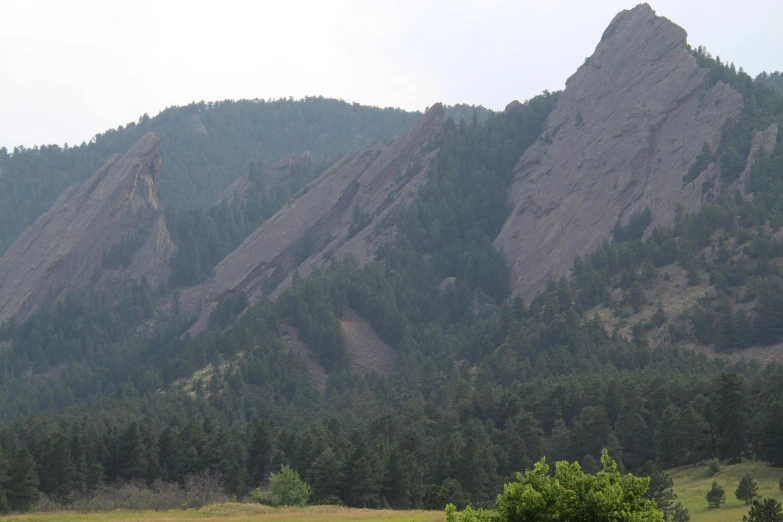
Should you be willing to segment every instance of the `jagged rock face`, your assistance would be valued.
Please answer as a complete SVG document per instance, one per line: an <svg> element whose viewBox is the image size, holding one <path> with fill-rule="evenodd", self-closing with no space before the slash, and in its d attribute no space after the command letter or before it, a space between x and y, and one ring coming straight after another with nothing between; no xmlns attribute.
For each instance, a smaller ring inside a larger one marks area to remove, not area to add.
<svg viewBox="0 0 783 522"><path fill-rule="evenodd" d="M683 178L705 142L715 151L725 122L741 113L742 95L721 82L713 86L686 47L686 31L665 18L657 16L647 4L619 13L606 30L593 55L567 81L566 88L549 117L542 138L525 152L515 168L515 179L510 197L514 209L494 244L505 253L510 264L512 293L530 299L550 278L568 274L575 256L591 252L608 237L619 218L624 224L631 215L650 207L655 218L648 231L657 225L672 225L677 204L683 204L687 213L700 208L703 183L710 172L703 172L695 181L683 187Z"/></svg>
<svg viewBox="0 0 783 522"><path fill-rule="evenodd" d="M192 135L207 135L208 132L199 115L195 114L188 120L188 132Z"/></svg>
<svg viewBox="0 0 783 522"><path fill-rule="evenodd" d="M243 201L247 200L254 189L258 189L262 192L268 192L271 185L276 182L284 179L289 176L295 168L308 169L313 169L313 161L310 152L305 152L297 158L293 157L282 159L274 163L265 165L263 170L263 174L261 178L256 180L251 179L249 174L245 174L236 180L228 187L224 191L217 200L217 204L225 202L229 205L238 200Z"/></svg>
<svg viewBox="0 0 783 522"><path fill-rule="evenodd" d="M746 165L737 182L737 186L740 191L746 198L751 199L753 194L747 193L749 180L751 171L757 160L764 154L769 154L773 153L777 145L778 129L778 123L773 123L767 129L757 132L752 141L749 154L746 161Z"/></svg>
<svg viewBox="0 0 783 522"><path fill-rule="evenodd" d="M175 248L167 230L157 188L157 178L161 162L158 137L151 132L137 141L127 154L112 156L97 173L83 184L70 187L61 195L52 208L19 237L0 260L0 322L15 316L18 322L23 322L32 314L44 306L58 301L71 292L100 291L127 280L140 281L144 278L153 286L165 282L169 275L169 260Z"/></svg>
<svg viewBox="0 0 783 522"><path fill-rule="evenodd" d="M313 269L323 266L331 259L342 259L349 253L362 265L373 259L379 246L393 238L395 231L389 215L411 200L425 181L429 164L436 156L437 150L426 152L423 147L441 131L444 118L442 104L435 104L410 129L387 146L379 146L339 161L294 197L292 201L258 229L216 267L213 277L205 283L205 300L201 316L189 331L193 334L202 331L215 305L227 296L241 291L247 293L251 302L268 292L274 299L289 283L295 269L301 277L307 277Z"/></svg>

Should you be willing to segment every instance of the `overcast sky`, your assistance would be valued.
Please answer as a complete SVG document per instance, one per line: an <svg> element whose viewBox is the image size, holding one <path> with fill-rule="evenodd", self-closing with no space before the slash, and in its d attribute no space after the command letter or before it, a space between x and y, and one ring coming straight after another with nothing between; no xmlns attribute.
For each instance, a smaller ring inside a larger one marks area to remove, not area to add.
<svg viewBox="0 0 783 522"><path fill-rule="evenodd" d="M79 143L102 131L135 120L144 112L154 115L167 106L205 100L320 95L368 104L421 110L435 102L480 104L498 110L514 99L524 100L544 90L561 90L567 77L592 53L605 27L617 12L639 3L633 0L522 0L442 1L428 0L342 1L338 0L261 2L137 0L125 2L0 0L0 146ZM714 54L743 66L750 74L783 69L780 37L783 3L779 0L662 0L651 2L653 9L687 29L691 45L704 45Z"/></svg>

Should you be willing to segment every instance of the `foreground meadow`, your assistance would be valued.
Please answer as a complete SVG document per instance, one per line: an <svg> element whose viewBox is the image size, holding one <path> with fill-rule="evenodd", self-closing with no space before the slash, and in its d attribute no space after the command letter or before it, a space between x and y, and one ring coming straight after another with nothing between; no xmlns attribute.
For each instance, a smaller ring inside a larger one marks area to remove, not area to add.
<svg viewBox="0 0 783 522"><path fill-rule="evenodd" d="M707 464L674 469L669 472L674 482L674 491L679 496L678 500L688 509L691 516L691 522L739 522L748 512L749 508L744 502L737 500L734 493L740 480L744 475L749 474L758 482L758 493L767 498L773 498L783 503L783 494L778 487L778 481L783 474L783 468L772 468L765 463L755 462L745 462L741 464L730 466L722 466L720 472L713 476L709 476ZM708 509L705 497L714 479L725 490L726 498L726 503L717 509Z"/></svg>
<svg viewBox="0 0 783 522"><path fill-rule="evenodd" d="M66 512L17 515L3 518L3 522L96 522L100 521L131 522L171 521L180 522L202 522L211 520L223 522L295 522L316 520L320 522L336 522L340 521L363 522L387 521L394 522L444 522L445 516L444 512L424 511L403 511L358 509L330 506L315 506L303 508L273 508L265 506L248 504L229 503L213 505L191 510L173 510L161 512L149 511L120 511L108 513L92 513L86 514Z"/></svg>

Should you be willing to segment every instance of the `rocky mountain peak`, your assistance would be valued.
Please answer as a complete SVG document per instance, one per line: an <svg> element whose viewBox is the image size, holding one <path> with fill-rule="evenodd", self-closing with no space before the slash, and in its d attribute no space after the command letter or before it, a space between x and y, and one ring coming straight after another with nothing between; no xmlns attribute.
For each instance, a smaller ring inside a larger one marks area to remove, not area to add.
<svg viewBox="0 0 783 522"><path fill-rule="evenodd" d="M85 183L66 189L51 208L23 233L0 259L0 322L15 316L20 323L44 306L56 302L72 292L99 291L129 280L138 281L145 279L153 286L165 282L169 273L169 260L174 248L167 230L157 186L157 178L161 168L160 141L154 133L148 133L138 140L125 155L114 155Z"/></svg>
<svg viewBox="0 0 783 522"><path fill-rule="evenodd" d="M653 226L672 224L677 205L683 204L686 211L695 211L701 206L702 184L714 171L714 165L690 183L683 185L683 178L705 143L715 152L725 123L741 113L743 96L724 83L710 84L707 69L701 69L686 45L687 32L664 17L657 16L647 3L617 14L606 29L594 52L567 81L565 90L549 116L542 137L522 155L515 169L515 178L510 197L514 210L494 243L509 259L512 293L530 299L549 278L568 274L574 258L592 251L609 236L618 219L625 224L630 216L649 207L653 213Z"/></svg>

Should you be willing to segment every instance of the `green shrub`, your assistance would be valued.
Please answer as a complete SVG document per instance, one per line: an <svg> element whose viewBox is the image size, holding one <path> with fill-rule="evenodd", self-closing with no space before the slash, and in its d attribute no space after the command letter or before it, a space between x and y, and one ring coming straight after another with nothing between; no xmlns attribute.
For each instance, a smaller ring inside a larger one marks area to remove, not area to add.
<svg viewBox="0 0 783 522"><path fill-rule="evenodd" d="M299 474L288 466L283 466L279 473L270 473L270 487L267 491L259 487L251 493L251 502L279 506L303 506L307 504L311 497L312 493L311 487L300 478Z"/></svg>
<svg viewBox="0 0 783 522"><path fill-rule="evenodd" d="M712 459L708 464L708 476L713 476L720 472L720 464L718 460L719 459Z"/></svg>

